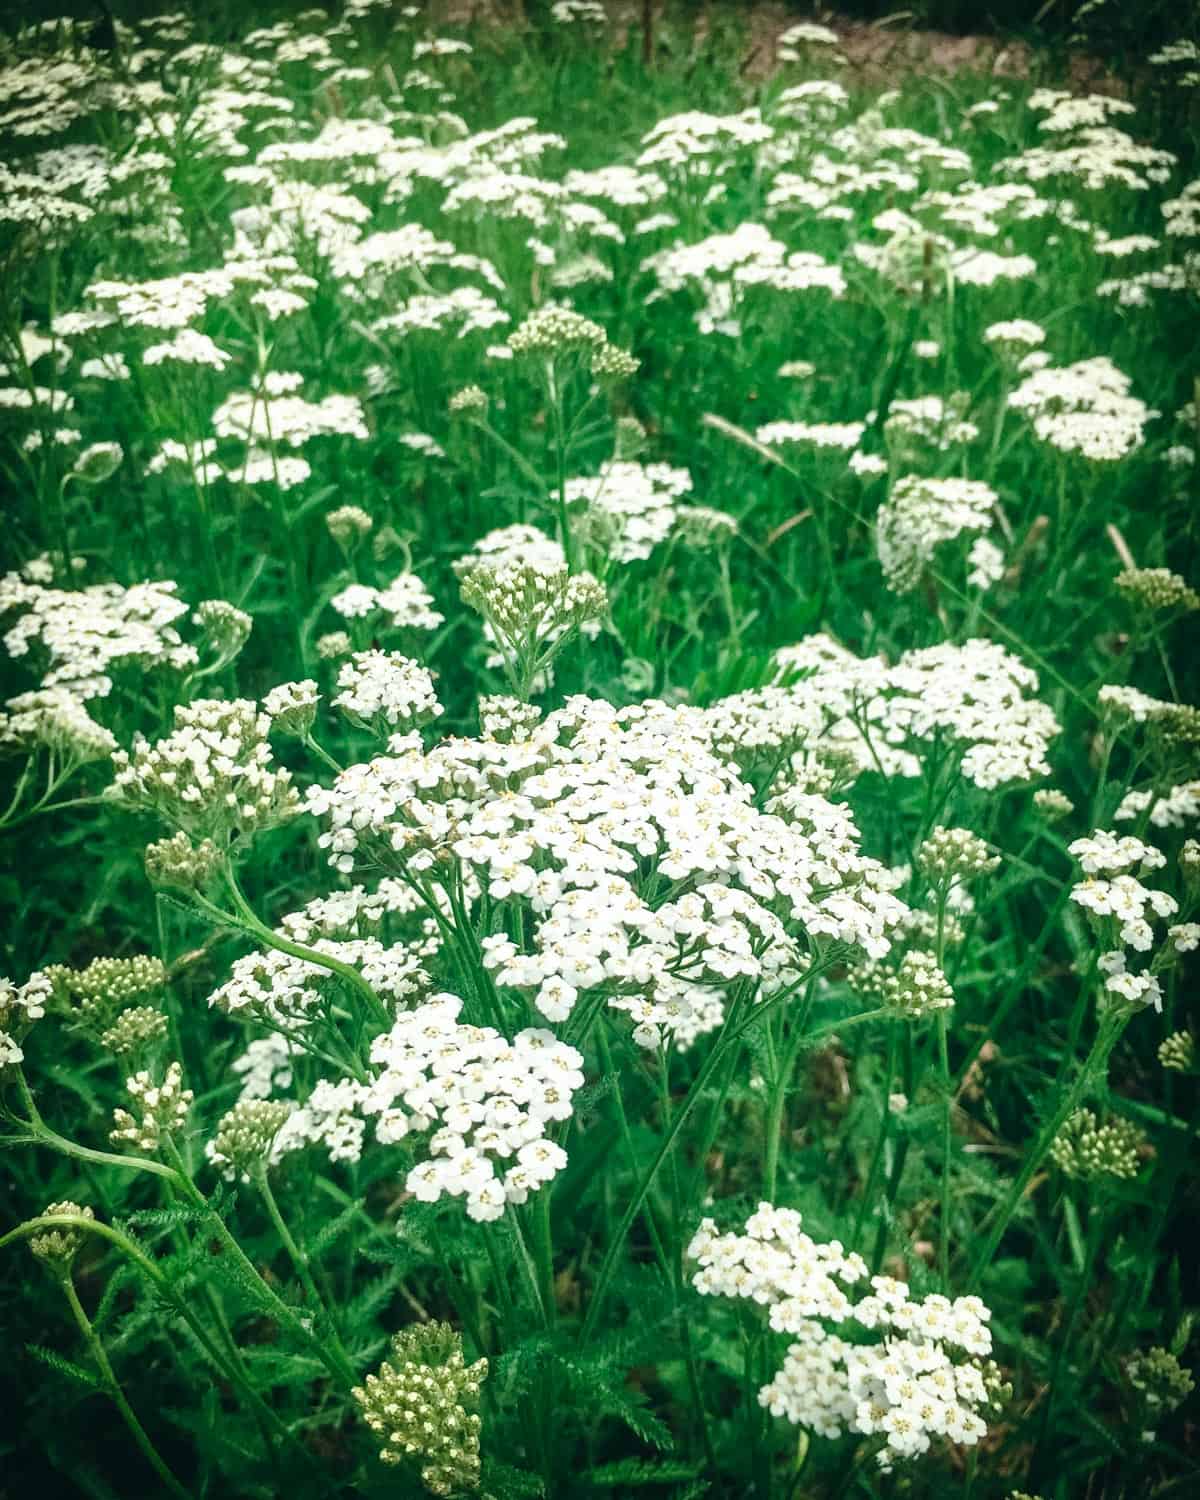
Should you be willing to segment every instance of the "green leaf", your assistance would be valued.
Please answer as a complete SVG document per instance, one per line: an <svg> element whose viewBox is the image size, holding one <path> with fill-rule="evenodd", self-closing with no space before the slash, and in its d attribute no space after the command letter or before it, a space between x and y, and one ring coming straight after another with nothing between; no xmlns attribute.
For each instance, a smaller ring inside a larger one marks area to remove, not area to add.
<svg viewBox="0 0 1200 1500"><path fill-rule="evenodd" d="M26 1344L25 1352L35 1359L58 1373L90 1390L106 1390L105 1383L97 1372L90 1371L59 1354L54 1350L35 1344Z"/></svg>

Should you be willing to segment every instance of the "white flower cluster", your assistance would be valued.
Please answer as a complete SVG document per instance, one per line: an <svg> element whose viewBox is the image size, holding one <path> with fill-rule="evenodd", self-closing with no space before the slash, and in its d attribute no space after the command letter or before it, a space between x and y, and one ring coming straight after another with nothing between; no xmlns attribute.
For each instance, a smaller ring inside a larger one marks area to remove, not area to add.
<svg viewBox="0 0 1200 1500"><path fill-rule="evenodd" d="M671 116L658 121L642 138L643 149L637 160L637 167L665 166L671 168L694 168L705 176L710 171L722 171L727 168L737 148L764 144L773 138L774 130L764 123L759 110L752 107L736 115L716 116L696 111Z"/></svg>
<svg viewBox="0 0 1200 1500"><path fill-rule="evenodd" d="M929 448L940 453L975 440L979 434L978 426L963 415L970 401L964 392L956 392L946 400L934 395L895 399L890 405L884 427L889 446L900 458ZM875 418L872 412L867 420Z"/></svg>
<svg viewBox="0 0 1200 1500"><path fill-rule="evenodd" d="M1150 823L1157 828L1179 827L1200 818L1200 779L1175 785L1165 790L1134 790L1126 794L1114 814L1114 820L1118 822L1132 821L1146 814Z"/></svg>
<svg viewBox="0 0 1200 1500"><path fill-rule="evenodd" d="M1104 937L1121 945L1102 953L1098 964L1106 976L1105 989L1112 995L1137 1004L1151 1004L1161 1010L1161 992L1158 980L1151 971L1134 972L1129 969L1126 949L1145 954L1155 946L1153 919L1165 919L1178 913L1178 902L1167 892L1146 887L1139 877L1166 866L1165 854L1135 837L1097 829L1092 835L1072 841L1067 850L1076 859L1087 878L1072 888L1071 899L1095 918Z"/></svg>
<svg viewBox="0 0 1200 1500"><path fill-rule="evenodd" d="M17 985L8 978L0 977L0 1069L22 1061L24 1054L19 1043L32 1023L44 1016L46 1005L53 995L52 980L45 974L38 970L23 984Z"/></svg>
<svg viewBox="0 0 1200 1500"><path fill-rule="evenodd" d="M340 668L337 680L339 692L331 701L354 723L381 735L410 730L439 716L443 711L437 697L432 674L421 664L399 653L374 650L355 654Z"/></svg>
<svg viewBox="0 0 1200 1500"><path fill-rule="evenodd" d="M131 752L114 752L115 778L106 795L131 806L152 810L184 832L221 841L280 824L296 814L300 805L289 771L275 765L268 740L272 720L249 700L200 699L174 708L174 732L153 744L138 735Z"/></svg>
<svg viewBox="0 0 1200 1500"><path fill-rule="evenodd" d="M819 449L851 450L857 447L866 429L865 422L819 423L782 420L762 425L756 430L755 437L758 442L770 446L789 444L807 446Z"/></svg>
<svg viewBox="0 0 1200 1500"><path fill-rule="evenodd" d="M114 583L99 584L76 590L53 588L29 576L31 568L23 573L9 573L0 578L0 615L19 610L20 616L3 635L4 645L10 656L21 659L34 653L45 668L41 686L48 688L64 687L80 700L106 696L112 691L112 672L120 665L135 665L143 670L159 664L180 671L197 664L196 648L183 642L174 624L188 612L188 605L178 598L175 582L150 582L126 588Z"/></svg>
<svg viewBox="0 0 1200 1500"><path fill-rule="evenodd" d="M566 1165L566 1153L546 1136L549 1125L570 1117L574 1092L583 1084L582 1055L544 1030L523 1029L510 1041L491 1028L465 1025L457 1020L462 1001L444 993L399 1018L390 1032L374 1041L370 1058L378 1070L363 1099L362 1112L375 1119L376 1138L387 1146L413 1133L428 1133L429 1158L411 1169L405 1186L421 1201L433 1202L444 1195L465 1197L468 1215L478 1221L499 1218L507 1202L521 1203Z"/></svg>
<svg viewBox="0 0 1200 1500"><path fill-rule="evenodd" d="M810 944L840 942L879 956L906 908L875 885L879 865L861 855L852 819L822 798L780 800L773 810L759 811L734 765L714 752L708 717L700 710L650 703L620 710L580 697L529 727L519 742L452 740L346 770L330 789L312 788L309 806L331 822L321 839L337 868L350 872L358 858L396 864L406 879L430 881L438 874L440 849L457 856L492 901L518 900L534 918L527 946L498 933L485 941L485 962L502 985L524 992L547 1019L565 1020L584 991L603 990L614 1007L629 1012L647 1046L679 1028L694 1035L696 1007L710 1025L714 1002L733 979L749 978L770 991L796 979Z"/></svg>
<svg viewBox="0 0 1200 1500"><path fill-rule="evenodd" d="M183 1088L181 1065L172 1061L160 1082L155 1082L148 1070L141 1070L126 1080L126 1090L133 1109L118 1108L114 1110L114 1127L109 1134L113 1144L130 1146L144 1153L157 1152L163 1136L183 1128L194 1097L193 1090Z"/></svg>
<svg viewBox="0 0 1200 1500"><path fill-rule="evenodd" d="M510 1042L495 1029L460 1024L461 999L440 993L398 1018L390 1031L376 1038L371 1049L372 1077L367 1081L320 1082L305 1104L294 1110L274 1140L273 1159L309 1144L323 1143L335 1160L356 1160L361 1152L367 1121L374 1120L377 1140L386 1147L412 1136L424 1136L428 1154L408 1173L406 1188L422 1201L433 1202L444 1196L464 1197L469 1217L483 1222L501 1217L507 1203L521 1203L566 1165L566 1153L546 1135L550 1124L570 1118L573 1096L583 1081L581 1054L543 1030L523 1029Z"/></svg>
<svg viewBox="0 0 1200 1500"><path fill-rule="evenodd" d="M876 549L886 581L895 592L909 592L917 587L925 568L931 563L938 548L966 532L987 531L998 498L995 491L982 482L953 478L936 479L910 475L897 479L876 517Z"/></svg>
<svg viewBox="0 0 1200 1500"><path fill-rule="evenodd" d="M750 286L767 286L781 292L800 292L816 288L841 298L846 288L842 271L811 251L788 252L786 245L761 225L745 221L730 233L713 235L692 245L675 245L645 259L640 270L654 277L657 285L647 298L648 304L689 286L705 298L694 318L703 334L715 332L735 338L742 327L736 308L741 291Z"/></svg>
<svg viewBox="0 0 1200 1500"><path fill-rule="evenodd" d="M270 719L272 731L303 738L308 735L314 721L320 696L315 680L306 679L278 685L267 693L262 703L263 711Z"/></svg>
<svg viewBox="0 0 1200 1500"><path fill-rule="evenodd" d="M79 764L107 758L117 749L117 742L110 731L93 720L82 702L65 687L52 687L20 694L7 701L6 711L0 711L0 751L18 750L30 753L43 748L67 762Z"/></svg>
<svg viewBox="0 0 1200 1500"><path fill-rule="evenodd" d="M679 498L693 489L689 471L662 464L643 465L637 462L613 460L604 464L596 478L573 478L566 483L566 500L573 513L572 524L583 541L616 564L647 559L655 547L669 536L680 512Z"/></svg>
<svg viewBox="0 0 1200 1500"><path fill-rule="evenodd" d="M1022 319L1000 321L990 325L984 330L983 339L1008 358L1017 357L1041 346L1046 340L1045 330L1037 323Z"/></svg>
<svg viewBox="0 0 1200 1500"><path fill-rule="evenodd" d="M210 995L209 1004L231 1015L246 1014L287 1032L317 1013L330 986L342 982L321 964L272 948L242 956L235 961L229 978ZM389 946L374 938L354 938L340 941L320 936L307 944L315 951L354 968L382 1000L405 1001L429 988L421 957L406 942ZM286 922L280 926L280 936L295 939Z"/></svg>
<svg viewBox="0 0 1200 1500"><path fill-rule="evenodd" d="M361 405L354 397L336 394L311 402L291 393L301 382L300 377L276 372L267 374L263 391L234 392L219 405L212 415L212 428L217 437L237 437L252 445L282 445L297 449L316 437L339 435L365 440L370 436Z"/></svg>
<svg viewBox="0 0 1200 1500"><path fill-rule="evenodd" d="M444 616L434 608L434 598L417 574L405 570L382 589L362 584L352 584L331 598L330 606L345 618L362 618L379 611L388 617L386 629L435 630L444 620Z"/></svg>
<svg viewBox="0 0 1200 1500"><path fill-rule="evenodd" d="M808 675L785 688L760 690L717 703L711 712L726 715L733 706L741 706L742 738L759 737L780 746L783 726L812 752L829 751L851 756L859 769L911 777L921 774L920 749L934 737L960 748L962 775L983 790L1050 775L1046 754L1060 726L1049 707L1026 694L1037 689L1037 674L995 642L977 639L909 651L890 667L880 657L860 659L824 636L815 636L775 653L783 677L800 670Z"/></svg>
<svg viewBox="0 0 1200 1500"><path fill-rule="evenodd" d="M692 1283L703 1294L748 1299L767 1309L770 1328L793 1339L779 1372L757 1393L760 1405L831 1440L850 1432L884 1439L877 1455L882 1466L927 1452L938 1439L971 1447L987 1435L983 1413L991 1403L992 1372L980 1362L991 1352L990 1312L977 1297L912 1299L907 1284L884 1276L870 1277L863 1259L835 1241L822 1245L803 1232L799 1213L763 1202L746 1223L744 1234L719 1234L712 1219L704 1220L688 1248L688 1257L700 1264ZM848 1338L830 1331L827 1324L848 1326Z"/></svg>
<svg viewBox="0 0 1200 1500"><path fill-rule="evenodd" d="M1133 381L1103 355L1062 367L1046 366L1031 373L1008 397L1008 405L1030 416L1037 437L1064 453L1077 453L1090 460L1110 462L1124 458L1143 445L1145 424L1156 414L1129 392Z"/></svg>

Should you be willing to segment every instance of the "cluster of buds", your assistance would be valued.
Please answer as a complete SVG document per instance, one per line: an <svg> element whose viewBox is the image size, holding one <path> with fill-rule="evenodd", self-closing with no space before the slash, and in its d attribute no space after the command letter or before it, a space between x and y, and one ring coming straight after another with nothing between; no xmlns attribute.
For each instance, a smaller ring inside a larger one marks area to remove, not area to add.
<svg viewBox="0 0 1200 1500"><path fill-rule="evenodd" d="M374 522L369 513L357 506L348 504L338 507L327 513L325 519L328 532L341 551L348 557L354 553L373 528Z"/></svg>
<svg viewBox="0 0 1200 1500"><path fill-rule="evenodd" d="M1130 603L1150 611L1160 612L1172 610L1190 612L1200 608L1200 595L1188 585L1181 576L1165 568L1145 568L1127 567L1118 574L1115 581L1117 589Z"/></svg>
<svg viewBox="0 0 1200 1500"><path fill-rule="evenodd" d="M605 343L593 355L591 361L592 374L599 379L615 381L631 378L637 371L641 362L629 352L615 345Z"/></svg>
<svg viewBox="0 0 1200 1500"><path fill-rule="evenodd" d="M529 697L534 682L574 632L602 619L609 603L604 586L590 573L571 574L565 560L510 561L494 564L473 558L458 566L462 600L483 617L499 647L504 668L520 697Z"/></svg>
<svg viewBox="0 0 1200 1500"><path fill-rule="evenodd" d="M480 1477L478 1395L488 1368L486 1358L468 1366L464 1359L461 1336L446 1323L432 1322L410 1327L393 1337L390 1358L352 1394L362 1410L364 1421L381 1442L380 1459L389 1466L407 1461L419 1467L421 1480L433 1494L440 1496L477 1489Z"/></svg>
<svg viewBox="0 0 1200 1500"><path fill-rule="evenodd" d="M568 353L594 354L607 344L607 334L600 325L569 308L549 305L535 310L508 336L507 343L515 355L549 358Z"/></svg>
<svg viewBox="0 0 1200 1500"><path fill-rule="evenodd" d="M728 513L712 507L700 505L680 506L675 515L674 534L684 546L700 550L716 547L731 540L737 533L737 521Z"/></svg>
<svg viewBox="0 0 1200 1500"><path fill-rule="evenodd" d="M124 1012L100 1036L100 1045L106 1050L123 1059L155 1045L166 1037L168 1029L167 1019L162 1013L149 1006L138 1006Z"/></svg>
<svg viewBox="0 0 1200 1500"><path fill-rule="evenodd" d="M340 669L337 680L339 691L332 701L352 723L380 735L411 731L442 714L431 672L418 662L399 653L373 650L354 654Z"/></svg>
<svg viewBox="0 0 1200 1500"><path fill-rule="evenodd" d="M57 994L73 1004L75 1016L91 1031L100 1032L110 1026L118 1015L139 1000L160 990L166 982L166 972L161 960L149 955L136 955L128 958L98 957L81 970L75 971L60 965L51 966L45 972L53 983Z"/></svg>
<svg viewBox="0 0 1200 1500"><path fill-rule="evenodd" d="M490 404L487 394L476 384L471 384L452 394L448 403L448 408L451 413L466 416L485 416Z"/></svg>
<svg viewBox="0 0 1200 1500"><path fill-rule="evenodd" d="M72 1228L65 1228L47 1231L32 1237L28 1245L32 1254L57 1273L65 1275L82 1243L82 1232ZM95 1216L91 1207L86 1207L69 1200L49 1204L44 1211L44 1216L71 1216L94 1220Z"/></svg>
<svg viewBox="0 0 1200 1500"><path fill-rule="evenodd" d="M325 633L316 640L315 646L318 657L323 660L333 660L341 656L348 655L352 649L353 644L348 633L341 630Z"/></svg>
<svg viewBox="0 0 1200 1500"><path fill-rule="evenodd" d="M115 777L107 795L132 807L154 811L184 831L226 843L242 835L278 825L296 815L301 805L288 771L275 765L267 738L271 720L250 701L202 699L174 708L175 731L158 742L136 741L132 754L121 751L114 753Z"/></svg>
<svg viewBox="0 0 1200 1500"><path fill-rule="evenodd" d="M1147 1416L1155 1419L1169 1413L1184 1402L1194 1389L1194 1381L1190 1372L1183 1368L1175 1355L1161 1347L1153 1347L1147 1351L1132 1357L1126 1367L1126 1377L1140 1399Z"/></svg>
<svg viewBox="0 0 1200 1500"><path fill-rule="evenodd" d="M1034 792L1033 797L1034 806L1048 822L1056 822L1070 815L1074 810L1074 802L1058 789L1046 788Z"/></svg>
<svg viewBox="0 0 1200 1500"><path fill-rule="evenodd" d="M917 852L917 864L933 888L946 891L957 882L964 882L995 870L1000 864L999 858L993 855L987 843L967 829L939 827L934 828Z"/></svg>
<svg viewBox="0 0 1200 1500"><path fill-rule="evenodd" d="M934 955L926 950L914 949L906 952L897 969L887 974L883 982L881 998L884 1005L907 1018L920 1019L935 1012L950 1009L954 1004L953 991Z"/></svg>
<svg viewBox="0 0 1200 1500"><path fill-rule="evenodd" d="M148 1070L141 1070L126 1080L126 1089L135 1112L122 1108L114 1109L114 1127L109 1136L113 1144L132 1147L148 1154L157 1150L164 1135L179 1129L183 1126L194 1097L193 1090L183 1088L181 1065L177 1062L171 1062L161 1083L155 1083Z"/></svg>
<svg viewBox="0 0 1200 1500"><path fill-rule="evenodd" d="M306 739L312 730L320 695L315 680L304 680L281 684L269 691L263 701L263 709L270 719L273 731L300 739Z"/></svg>
<svg viewBox="0 0 1200 1500"><path fill-rule="evenodd" d="M201 601L192 617L194 624L202 630L215 655L215 660L196 676L210 675L222 669L238 655L249 637L253 623L251 616L227 601L219 599Z"/></svg>
<svg viewBox="0 0 1200 1500"><path fill-rule="evenodd" d="M1081 1181L1097 1181L1105 1178L1130 1179L1137 1175L1146 1143L1146 1135L1130 1121L1115 1116L1101 1125L1094 1113L1087 1109L1077 1109L1066 1121L1050 1148L1051 1159L1066 1176Z"/></svg>
<svg viewBox="0 0 1200 1500"><path fill-rule="evenodd" d="M144 856L147 878L154 887L162 890L202 891L213 883L222 861L222 853L210 838L204 838L194 843L186 833L180 832L170 837L153 842L146 847Z"/></svg>
<svg viewBox="0 0 1200 1500"><path fill-rule="evenodd" d="M1193 1036L1187 1031L1177 1031L1165 1038L1158 1048L1158 1059L1164 1069L1181 1072L1191 1072L1195 1065L1195 1046Z"/></svg>
<svg viewBox="0 0 1200 1500"><path fill-rule="evenodd" d="M216 1134L206 1147L206 1156L228 1181L239 1175L244 1179L249 1178L258 1167L268 1161L275 1138L291 1113L293 1107L286 1102L263 1099L245 1099L236 1104L219 1122Z"/></svg>

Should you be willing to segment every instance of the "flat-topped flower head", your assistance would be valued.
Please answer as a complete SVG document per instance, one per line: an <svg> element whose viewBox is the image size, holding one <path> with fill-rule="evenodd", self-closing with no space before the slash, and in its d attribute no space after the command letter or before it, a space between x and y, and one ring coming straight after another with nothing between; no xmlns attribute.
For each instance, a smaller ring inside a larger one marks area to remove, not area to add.
<svg viewBox="0 0 1200 1500"><path fill-rule="evenodd" d="M799 1213L762 1202L741 1233L719 1234L714 1221L705 1218L687 1250L688 1259L698 1264L692 1283L701 1294L748 1300L766 1309L769 1328L793 1339L780 1370L758 1392L759 1405L832 1441L848 1433L884 1439L877 1455L882 1467L928 1451L937 1442L975 1445L988 1433L983 1414L995 1405L1000 1392L995 1368L987 1358L992 1346L989 1309L975 1296L914 1298L905 1282L870 1274L864 1261L835 1241L823 1245L803 1232Z"/></svg>
<svg viewBox="0 0 1200 1500"><path fill-rule="evenodd" d="M379 735L409 731L431 721L444 711L437 697L432 673L422 665L398 652L373 650L354 654L340 669L337 680L338 692L331 700L354 723Z"/></svg>

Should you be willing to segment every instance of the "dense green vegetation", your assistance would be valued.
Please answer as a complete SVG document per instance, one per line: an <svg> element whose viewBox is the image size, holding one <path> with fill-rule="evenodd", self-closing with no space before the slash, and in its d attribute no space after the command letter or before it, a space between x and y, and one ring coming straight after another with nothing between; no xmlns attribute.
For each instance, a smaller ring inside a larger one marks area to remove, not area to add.
<svg viewBox="0 0 1200 1500"><path fill-rule="evenodd" d="M565 1497L1184 1496L1194 1487L1195 1128L1200 1119L1189 969L1200 942L1197 661L1197 50L1188 35L1156 34L1109 93L1072 94L1046 52L1028 80L941 73L864 83L823 28L801 19L768 70L742 69L748 16L737 6L661 17L651 56L576 0L528 8L528 26L433 26L423 10L350 0L340 9L27 24L0 53L0 464L6 499L0 591L0 830L4 911L0 1039L0 1305L6 1334L0 1493Z"/></svg>

